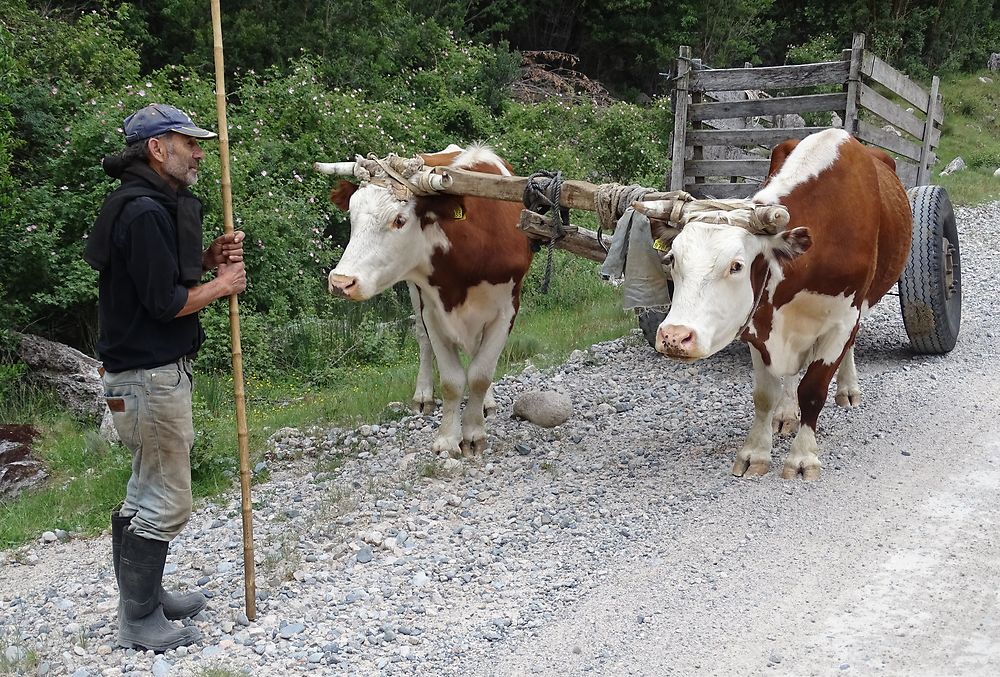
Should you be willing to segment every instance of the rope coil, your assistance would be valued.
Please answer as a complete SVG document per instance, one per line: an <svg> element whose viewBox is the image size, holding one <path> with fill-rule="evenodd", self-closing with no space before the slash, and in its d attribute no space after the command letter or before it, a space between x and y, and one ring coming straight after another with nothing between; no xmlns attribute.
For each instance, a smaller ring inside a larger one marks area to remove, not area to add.
<svg viewBox="0 0 1000 677"><path fill-rule="evenodd" d="M547 293L549 288L553 266L553 253L555 243L565 237L566 231L569 226L569 209L561 206L561 193L563 178L560 171L538 171L529 176L523 194L523 202L526 208L539 214L544 214L554 209L557 216L551 220L554 227L554 236L546 242L547 249L546 264L540 289L542 293Z"/></svg>

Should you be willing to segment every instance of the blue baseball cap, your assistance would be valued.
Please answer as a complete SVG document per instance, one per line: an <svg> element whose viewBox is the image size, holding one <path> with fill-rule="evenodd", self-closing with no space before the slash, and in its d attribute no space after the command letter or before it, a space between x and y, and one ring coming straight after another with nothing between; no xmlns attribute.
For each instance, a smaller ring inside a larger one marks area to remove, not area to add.
<svg viewBox="0 0 1000 677"><path fill-rule="evenodd" d="M176 108L165 104L150 104L124 119L123 126L127 145L169 132L174 132L193 137L203 139L214 138L218 134L196 126L188 115Z"/></svg>

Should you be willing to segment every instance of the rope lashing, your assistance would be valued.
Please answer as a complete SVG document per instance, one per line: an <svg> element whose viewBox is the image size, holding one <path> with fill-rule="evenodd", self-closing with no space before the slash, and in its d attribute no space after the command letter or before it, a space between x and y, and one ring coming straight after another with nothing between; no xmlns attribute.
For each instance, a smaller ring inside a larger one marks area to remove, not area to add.
<svg viewBox="0 0 1000 677"><path fill-rule="evenodd" d="M405 200L415 195L420 196L432 195L437 193L429 183L426 173L421 171L424 167L424 162L420 157L403 158L391 153L384 160L371 153L367 159L358 158L358 166L364 168L369 173L371 182L389 188L398 199Z"/></svg>
<svg viewBox="0 0 1000 677"><path fill-rule="evenodd" d="M788 224L790 218L786 207L779 205L760 205L745 199L695 199L690 195L682 191L675 191L662 199L632 205L638 210L652 217L666 221L675 228L680 228L693 221L740 227L752 233L773 235L784 229Z"/></svg>
<svg viewBox="0 0 1000 677"><path fill-rule="evenodd" d="M654 190L637 185L625 185L612 183L599 185L594 198L595 208L598 218L598 227L597 236L598 242L604 251L609 252L603 241L603 233L604 229L613 230L618 220L634 202L642 200Z"/></svg>
<svg viewBox="0 0 1000 677"><path fill-rule="evenodd" d="M523 195L523 202L526 208L539 214L544 214L553 209L555 218L551 219L554 229L554 236L546 243L547 251L546 264L541 287L541 293L547 293L550 283L553 265L553 252L555 243L565 237L566 230L569 226L569 209L561 206L561 191L563 180L561 172L539 171L529 175Z"/></svg>

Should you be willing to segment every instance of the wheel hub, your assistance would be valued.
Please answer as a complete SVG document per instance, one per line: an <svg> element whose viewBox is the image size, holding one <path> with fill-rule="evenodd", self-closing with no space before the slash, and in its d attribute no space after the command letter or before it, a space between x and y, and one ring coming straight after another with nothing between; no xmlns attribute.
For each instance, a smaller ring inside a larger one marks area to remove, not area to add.
<svg viewBox="0 0 1000 677"><path fill-rule="evenodd" d="M944 269L944 280L945 296L948 300L956 293L954 256L955 248L947 237L942 237L942 246Z"/></svg>

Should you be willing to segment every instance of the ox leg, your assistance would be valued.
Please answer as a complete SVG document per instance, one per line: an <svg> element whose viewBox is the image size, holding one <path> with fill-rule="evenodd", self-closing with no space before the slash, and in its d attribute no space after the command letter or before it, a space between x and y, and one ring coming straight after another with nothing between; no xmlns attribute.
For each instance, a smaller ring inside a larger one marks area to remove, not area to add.
<svg viewBox="0 0 1000 677"><path fill-rule="evenodd" d="M479 454L486 450L487 443L486 437L484 409L487 405L487 398L492 399L492 381L498 361L507 340L510 318L501 317L485 329L482 341L468 368L469 397L462 418L462 450L467 455ZM495 411L495 401L491 404Z"/></svg>
<svg viewBox="0 0 1000 677"><path fill-rule="evenodd" d="M442 394L442 417L440 426L432 448L435 453L448 454L456 457L461 454L461 447L462 435L460 417L460 407L465 385L465 375L456 349L448 351L448 355L442 355L440 351L435 351L441 380Z"/></svg>
<svg viewBox="0 0 1000 677"><path fill-rule="evenodd" d="M830 383L838 366L837 362L830 364L818 359L808 367L799 385L798 394L801 413L801 425L798 433L793 440L782 473L782 479L795 479L800 473L805 480L815 480L819 478L821 465L818 455L818 445L816 440L817 420L827 397Z"/></svg>
<svg viewBox="0 0 1000 677"><path fill-rule="evenodd" d="M435 403L433 393L433 374L434 356L432 346L426 330L422 316L421 302L418 289L413 283L408 282L407 286L414 311L414 330L419 348L419 363L417 380L412 402L412 408L416 413L429 414L435 410Z"/></svg>
<svg viewBox="0 0 1000 677"><path fill-rule="evenodd" d="M460 414L461 401L465 388L465 371L460 359L458 346L442 336L432 318L425 317L429 337L440 376L442 397L442 413L441 422L432 449L435 453L446 454L456 457L460 456L462 436Z"/></svg>
<svg viewBox="0 0 1000 677"><path fill-rule="evenodd" d="M854 358L854 346L852 342L845 355L837 372L837 389L835 397L837 405L848 408L859 406L861 399L861 395Z"/></svg>
<svg viewBox="0 0 1000 677"><path fill-rule="evenodd" d="M497 410L497 406L495 401L492 382L485 393L483 408L485 417L489 418L495 415ZM494 371L495 373L495 366Z"/></svg>
<svg viewBox="0 0 1000 677"><path fill-rule="evenodd" d="M772 417L772 432L783 436L790 436L797 432L799 425L799 412L796 391L798 383L798 374L786 376L782 380L782 393L780 401Z"/></svg>
<svg viewBox="0 0 1000 677"><path fill-rule="evenodd" d="M772 414L782 393L782 381L766 367L760 353L752 346L750 350L754 369L754 388L753 397L755 408L755 415L753 423L743 446L736 456L731 473L736 476L759 476L767 473L770 468L772 440Z"/></svg>

